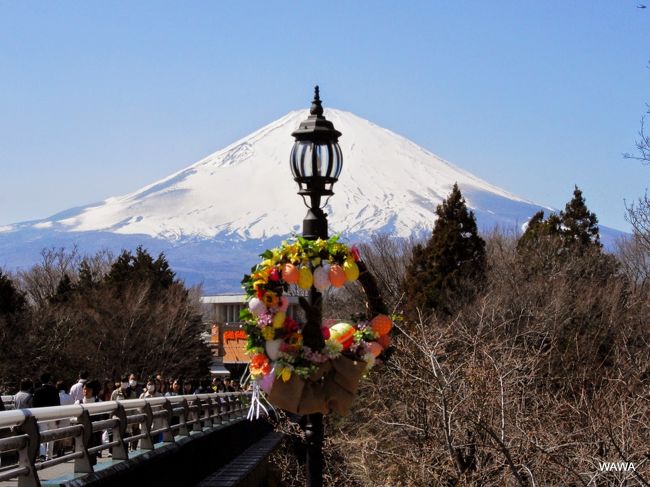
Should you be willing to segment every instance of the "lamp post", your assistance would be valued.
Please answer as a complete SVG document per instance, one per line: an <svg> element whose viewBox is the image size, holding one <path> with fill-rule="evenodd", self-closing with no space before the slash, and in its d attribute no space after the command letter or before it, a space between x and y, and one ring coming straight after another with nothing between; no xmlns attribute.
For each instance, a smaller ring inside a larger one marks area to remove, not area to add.
<svg viewBox="0 0 650 487"><path fill-rule="evenodd" d="M328 238L328 229L327 216L322 209L333 194L332 187L337 180L342 168L343 157L338 142L341 133L334 128L333 124L324 117L318 86L316 88L309 115L291 135L296 138L290 157L290 163L293 176L299 187L299 192L308 210L303 222L303 237L312 240ZM322 487L323 458L322 447L324 434L322 413L315 413L304 416L302 421L307 445L306 470L308 487ZM320 328L322 323L322 302L321 295L313 286L310 290L310 313L313 318L308 320L303 329L303 343L313 350L322 350L324 342Z"/></svg>
<svg viewBox="0 0 650 487"><path fill-rule="evenodd" d="M343 157L338 142L341 133L335 129L332 123L323 116L323 110L319 94L319 87L316 85L314 98L310 110L310 116L300 124L299 128L291 134L296 139L290 157L291 168L294 179L299 185L298 194L302 196L308 211L303 221L303 236L308 239L328 239L327 216L322 209L328 201L321 205L323 196L329 198L334 194L332 190L333 185L337 180L342 168Z"/></svg>

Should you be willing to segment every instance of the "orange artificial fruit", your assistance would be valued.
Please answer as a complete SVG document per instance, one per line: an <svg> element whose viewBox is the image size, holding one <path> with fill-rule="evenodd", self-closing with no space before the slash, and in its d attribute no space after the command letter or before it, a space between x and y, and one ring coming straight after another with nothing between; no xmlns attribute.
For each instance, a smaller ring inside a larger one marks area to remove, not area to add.
<svg viewBox="0 0 650 487"><path fill-rule="evenodd" d="M345 283L347 279L344 271L342 267L337 264L333 264L335 265L331 265L329 272L329 279L331 284L336 288L342 287Z"/></svg>
<svg viewBox="0 0 650 487"><path fill-rule="evenodd" d="M379 336L383 336L388 334L392 328L393 324L391 318L386 315L381 314L374 317L371 321L371 327Z"/></svg>

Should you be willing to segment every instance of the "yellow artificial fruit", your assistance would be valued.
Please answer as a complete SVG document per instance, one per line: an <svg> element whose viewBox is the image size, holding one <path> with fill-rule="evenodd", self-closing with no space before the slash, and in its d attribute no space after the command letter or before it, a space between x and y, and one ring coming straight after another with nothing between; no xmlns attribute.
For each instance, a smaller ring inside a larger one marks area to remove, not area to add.
<svg viewBox="0 0 650 487"><path fill-rule="evenodd" d="M352 260L346 260L343 265L343 269L347 280L351 282L357 280L359 276L359 270L357 264Z"/></svg>
<svg viewBox="0 0 650 487"><path fill-rule="evenodd" d="M302 266L299 271L299 275L298 286L302 289L310 289L313 283L313 275L310 269L306 266Z"/></svg>
<svg viewBox="0 0 650 487"><path fill-rule="evenodd" d="M364 269L358 249L339 243L339 235L326 240L319 239L314 241L299 237L295 243L283 242L279 248L267 250L262 254L262 260L242 282L247 293L249 312L242 313L243 325L247 335L246 353L250 356L250 373L271 403L296 414L310 414L314 412L335 412L342 415L349 414L350 405L357 392L357 385L363 374L373 366L377 357L385 358L382 354L390 346L391 316L376 315L369 324L365 321L358 324L340 322L320 330L326 344L319 350L313 350L309 339L305 345L302 331L306 325L294 318L290 304L295 304L290 293L301 295L311 288L323 291L330 286L341 287L346 283L360 279L366 292L368 271L360 275L360 267ZM371 307L381 309L385 306L379 295L377 304ZM307 385L319 387L309 387L309 395L301 392ZM309 325L314 320L308 316Z"/></svg>
<svg viewBox="0 0 650 487"><path fill-rule="evenodd" d="M272 322L272 327L275 329L279 329L283 327L286 317L285 313L281 311L278 311L274 316Z"/></svg>

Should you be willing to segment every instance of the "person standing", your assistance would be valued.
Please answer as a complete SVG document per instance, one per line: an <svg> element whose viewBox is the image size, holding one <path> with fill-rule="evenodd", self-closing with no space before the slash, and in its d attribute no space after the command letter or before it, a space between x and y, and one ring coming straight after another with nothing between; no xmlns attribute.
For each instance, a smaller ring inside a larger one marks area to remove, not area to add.
<svg viewBox="0 0 650 487"><path fill-rule="evenodd" d="M131 399L136 399L137 396L133 390L131 390L129 383L129 377L126 375L122 377L120 382L116 382L116 386L107 400L114 401L119 401ZM106 443L107 438L110 442L112 439L112 430L107 430L106 435L103 436L102 440ZM131 436L133 433L133 425L127 425L126 430Z"/></svg>
<svg viewBox="0 0 650 487"><path fill-rule="evenodd" d="M129 388L135 393L136 399L143 393L143 389L139 382L137 373L132 372L129 376ZM131 425L132 431L132 435L136 435L140 434L140 429L138 423ZM136 441L130 443L130 447L133 451L137 450L138 442Z"/></svg>
<svg viewBox="0 0 650 487"><path fill-rule="evenodd" d="M188 379L183 382L183 395L189 395L194 393L195 388L192 382L192 380Z"/></svg>
<svg viewBox="0 0 650 487"><path fill-rule="evenodd" d="M111 401L115 401L133 399L137 398L135 391L131 388L128 376L123 376L121 380L120 387L115 389L112 393L110 399Z"/></svg>
<svg viewBox="0 0 650 487"><path fill-rule="evenodd" d="M74 400L68 392L68 384L65 380L60 380L55 384L59 394L60 405L74 405Z"/></svg>
<svg viewBox="0 0 650 487"><path fill-rule="evenodd" d="M160 391L161 387L161 383L159 379L153 377L149 379L146 385L146 391L140 395L139 399L145 399L157 397L162 397L163 395ZM152 430L160 429L163 425L163 418L154 418L152 425ZM162 438L162 434L158 434L154 435L153 439L154 443L160 442ZM154 407L154 411L160 409L159 407Z"/></svg>
<svg viewBox="0 0 650 487"><path fill-rule="evenodd" d="M60 380L56 382L56 387L59 393L59 399L62 406L74 404L74 399L68 393L68 385L66 381ZM55 452L56 456L61 456L66 453L67 450L74 447L74 441L71 437L55 442ZM70 426L70 419L63 419L58 421L57 422L57 428Z"/></svg>
<svg viewBox="0 0 650 487"><path fill-rule="evenodd" d="M41 386L35 390L33 398L33 408L56 406L60 406L60 401L59 392L52 383L51 375L48 373L44 373L40 376ZM40 459L51 460L54 455L54 441L40 444ZM56 428L57 421L45 421L38 423L41 432Z"/></svg>
<svg viewBox="0 0 650 487"><path fill-rule="evenodd" d="M164 395L160 391L161 386L160 385L160 381L154 377L150 379L147 383L146 387L146 391L141 394L139 398L144 399L156 397L161 397Z"/></svg>
<svg viewBox="0 0 650 487"><path fill-rule="evenodd" d="M33 397L33 407L36 408L40 407L59 406L60 404L59 392L52 383L51 376L49 373L44 373L39 377L42 385L35 390Z"/></svg>
<svg viewBox="0 0 650 487"><path fill-rule="evenodd" d="M114 387L113 388L114 382L111 380L104 380L101 387L100 392L98 397L102 401L110 401Z"/></svg>
<svg viewBox="0 0 650 487"><path fill-rule="evenodd" d="M83 395L82 400L76 400L74 404L87 404L101 401L98 397L101 385L98 380L93 380L84 382L82 389ZM92 433L89 447L100 446L102 439L102 431ZM97 458L101 456L100 451L90 456L90 461L93 466L97 463ZM100 420L105 418L96 418Z"/></svg>
<svg viewBox="0 0 650 487"><path fill-rule="evenodd" d="M182 395L182 380L181 378L177 378L172 382L171 391L166 394L168 396L175 396Z"/></svg>
<svg viewBox="0 0 650 487"><path fill-rule="evenodd" d="M20 384L20 390L14 397L14 405L15 409L24 409L31 408L33 404L33 393L32 395L33 384L32 380L28 379L23 379Z"/></svg>
<svg viewBox="0 0 650 487"><path fill-rule="evenodd" d="M83 388L84 384L88 382L88 378L89 376L88 371L84 370L79 373L79 378L78 382L73 385L70 390L70 394L74 401L82 401L84 396L83 392Z"/></svg>
<svg viewBox="0 0 650 487"><path fill-rule="evenodd" d="M138 380L138 375L135 373L131 373L129 376L129 385L132 391L134 391L136 395L136 397L138 397L144 392L143 389Z"/></svg>

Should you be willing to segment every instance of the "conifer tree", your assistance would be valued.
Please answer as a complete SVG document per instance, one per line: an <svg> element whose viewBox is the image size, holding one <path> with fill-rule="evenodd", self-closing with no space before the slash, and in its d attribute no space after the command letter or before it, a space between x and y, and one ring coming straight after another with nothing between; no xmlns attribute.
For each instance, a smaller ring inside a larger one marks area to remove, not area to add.
<svg viewBox="0 0 650 487"><path fill-rule="evenodd" d="M558 214L552 213L544 220L544 212L540 211L533 215L529 221L525 231L520 238L517 244L517 250L521 255L529 253L542 247L559 255L570 254L576 252L580 253L588 249L602 249L599 237L598 221L596 215L588 210L581 190L575 185L572 199L565 205L565 210Z"/></svg>
<svg viewBox="0 0 650 487"><path fill-rule="evenodd" d="M175 278L175 273L171 270L165 257L162 253L154 260L147 250L139 246L134 256L130 251L124 251L113 264L106 278L107 282L113 285L119 291L123 291L125 287L133 283L147 283L151 285L152 296L163 290L167 290L174 282Z"/></svg>
<svg viewBox="0 0 650 487"><path fill-rule="evenodd" d="M29 338L26 329L27 302L23 294L16 287L11 279L0 270L0 383L6 383L12 380L16 380L19 375L26 375L22 369L33 351L28 344Z"/></svg>
<svg viewBox="0 0 650 487"><path fill-rule="evenodd" d="M552 212L547 219L544 219L544 211L541 210L532 216L527 225L526 229L517 242L517 249L520 253L532 250L539 246L542 242L549 243L555 242L556 246L561 246L562 222L560 217Z"/></svg>
<svg viewBox="0 0 650 487"><path fill-rule="evenodd" d="M566 205L564 211L559 215L563 226L562 230L565 247L576 246L583 249L592 246L601 247L599 236L598 220L595 214L589 211L586 205L582 192L577 186L574 187L573 198Z"/></svg>
<svg viewBox="0 0 650 487"><path fill-rule="evenodd" d="M58 283L56 291L54 295L49 298L49 302L52 304L63 303L69 301L74 291L74 286L71 280L69 275L65 273Z"/></svg>
<svg viewBox="0 0 650 487"><path fill-rule="evenodd" d="M1 271L0 272L0 313L5 315L18 313L25 309L26 303L24 296L15 286L10 278Z"/></svg>
<svg viewBox="0 0 650 487"><path fill-rule="evenodd" d="M96 288L100 280L99 276L95 276L88 262L84 259L80 264L78 270L78 278L77 289L82 292L90 290Z"/></svg>
<svg viewBox="0 0 650 487"><path fill-rule="evenodd" d="M431 237L425 246L416 246L406 272L404 284L406 299L406 311L410 318L417 318L418 311L434 311L444 314L451 314L469 299L483 280L485 274L486 260L485 242L478 234L474 213L468 210L466 203L456 183L449 196L436 209L437 218Z"/></svg>

